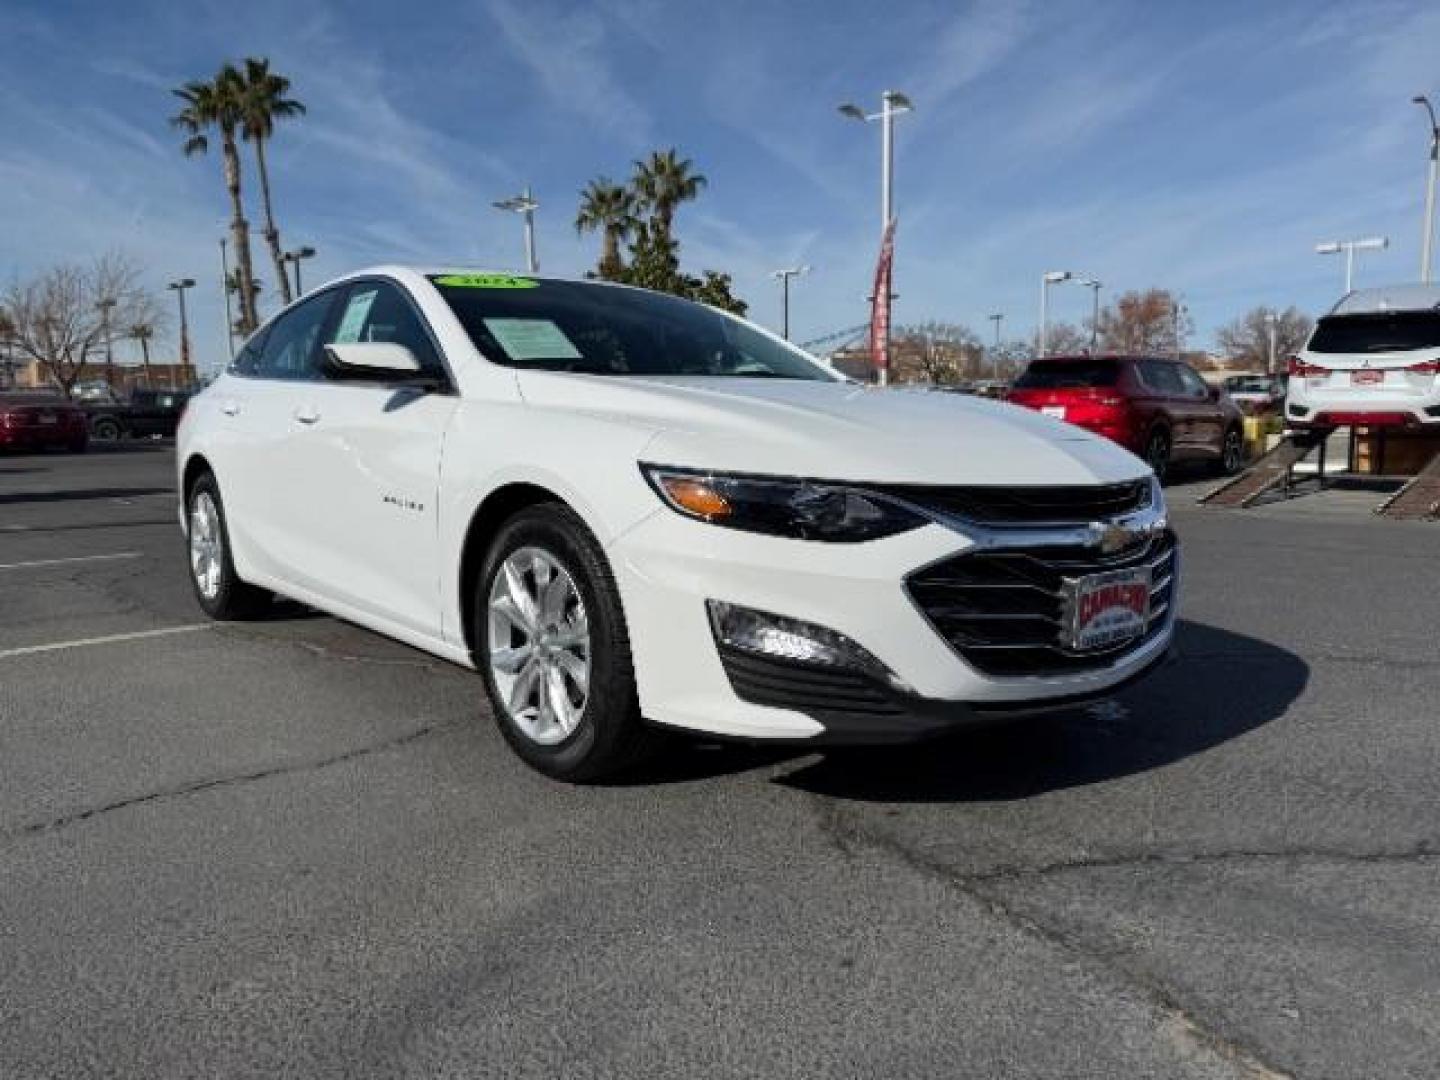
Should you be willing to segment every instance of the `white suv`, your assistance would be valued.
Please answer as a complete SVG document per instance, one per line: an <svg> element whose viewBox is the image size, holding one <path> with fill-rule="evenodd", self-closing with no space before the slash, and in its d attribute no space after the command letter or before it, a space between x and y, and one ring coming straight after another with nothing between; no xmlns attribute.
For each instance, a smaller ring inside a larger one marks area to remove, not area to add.
<svg viewBox="0 0 1440 1080"><path fill-rule="evenodd" d="M1440 286L1411 285L1352 291L1319 321L1304 349L1290 361L1285 415L1291 426L1330 426L1352 424L1388 426L1440 425Z"/></svg>
<svg viewBox="0 0 1440 1080"><path fill-rule="evenodd" d="M217 618L242 617L279 592L480 671L498 726L521 757L548 774L583 781L630 763L659 726L733 737L822 743L910 738L993 717L1044 711L1107 692L1153 668L1168 652L1175 621L1178 555L1160 490L1145 464L1109 441L1024 409L959 396L899 394L850 384L777 336L706 306L623 286L472 272L381 268L326 285L289 307L253 336L225 374L190 402L178 439L179 482L192 576L200 606Z"/></svg>

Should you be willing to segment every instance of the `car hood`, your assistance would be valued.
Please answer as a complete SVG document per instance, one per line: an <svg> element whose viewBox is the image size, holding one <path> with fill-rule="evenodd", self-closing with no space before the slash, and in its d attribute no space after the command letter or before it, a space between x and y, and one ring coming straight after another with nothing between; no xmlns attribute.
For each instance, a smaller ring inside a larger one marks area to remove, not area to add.
<svg viewBox="0 0 1440 1080"><path fill-rule="evenodd" d="M547 372L520 372L519 387L528 405L604 417L653 430L643 456L652 463L726 471L893 483L1024 485L1107 483L1144 476L1146 465L1117 445L1072 426L1016 406L955 394L894 389L884 390L849 383L732 377L678 376L669 377L595 376Z"/></svg>

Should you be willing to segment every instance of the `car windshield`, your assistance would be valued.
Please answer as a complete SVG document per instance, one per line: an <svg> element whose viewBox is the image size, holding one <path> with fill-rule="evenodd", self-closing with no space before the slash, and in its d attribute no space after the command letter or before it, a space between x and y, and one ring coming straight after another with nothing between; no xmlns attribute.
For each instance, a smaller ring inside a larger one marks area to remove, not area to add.
<svg viewBox="0 0 1440 1080"><path fill-rule="evenodd" d="M1119 378L1119 364L1113 360L1091 359L1076 360L1040 360L1032 362L1016 381L1014 385L1017 389L1077 389L1115 386Z"/></svg>
<svg viewBox="0 0 1440 1080"><path fill-rule="evenodd" d="M1275 380L1266 376L1239 376L1226 379L1225 384L1227 391L1231 393L1272 393L1276 388Z"/></svg>
<svg viewBox="0 0 1440 1080"><path fill-rule="evenodd" d="M431 280L464 326L476 346L487 358L510 367L604 375L696 375L837 381L836 377L795 348L780 343L742 321L698 304L656 292L603 285L488 274L432 275Z"/></svg>
<svg viewBox="0 0 1440 1080"><path fill-rule="evenodd" d="M1308 346L1310 352L1333 354L1350 354L1410 351L1440 347L1440 311L1390 311L1322 317Z"/></svg>

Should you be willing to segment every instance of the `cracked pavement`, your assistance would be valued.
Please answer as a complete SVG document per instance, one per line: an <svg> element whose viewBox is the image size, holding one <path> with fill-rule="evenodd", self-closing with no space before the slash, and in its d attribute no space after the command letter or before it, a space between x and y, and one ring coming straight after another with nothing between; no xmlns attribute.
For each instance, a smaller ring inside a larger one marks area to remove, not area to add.
<svg viewBox="0 0 1440 1080"><path fill-rule="evenodd" d="M1183 486L1170 491L1186 554L1180 661L1108 706L908 749L820 754L682 743L634 783L601 788L560 787L523 769L490 726L474 675L292 604L262 622L6 656L8 650L204 623L189 594L169 486L169 448L146 443L84 456L0 457L0 565L131 552L137 557L0 570L0 1077L333 1076L709 1076L1424 1077L1440 1058L1440 801L1436 690L1440 596L1432 586L1440 529L1379 521L1323 496L1242 514L1193 509Z"/></svg>

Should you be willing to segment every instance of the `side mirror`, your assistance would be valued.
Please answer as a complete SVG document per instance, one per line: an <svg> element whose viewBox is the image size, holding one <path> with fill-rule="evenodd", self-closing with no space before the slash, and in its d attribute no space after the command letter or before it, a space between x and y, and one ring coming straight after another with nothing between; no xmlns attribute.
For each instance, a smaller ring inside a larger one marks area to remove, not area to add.
<svg viewBox="0 0 1440 1080"><path fill-rule="evenodd" d="M434 379L423 374L420 363L412 351L404 345L388 342L355 342L325 345L322 366L323 373L329 378L337 380L370 381L411 385L433 385Z"/></svg>

